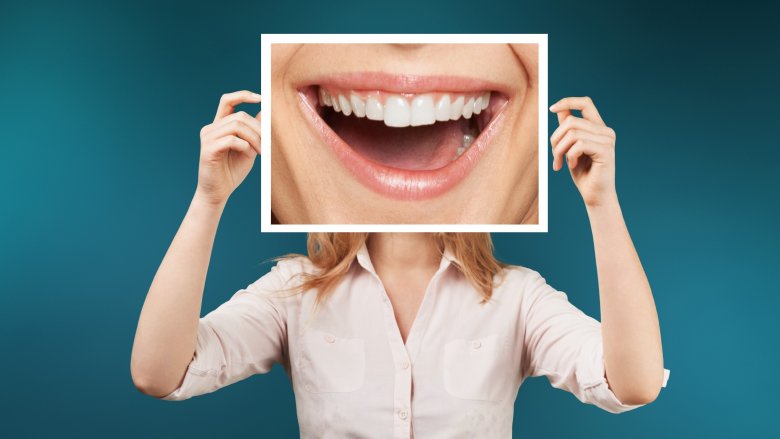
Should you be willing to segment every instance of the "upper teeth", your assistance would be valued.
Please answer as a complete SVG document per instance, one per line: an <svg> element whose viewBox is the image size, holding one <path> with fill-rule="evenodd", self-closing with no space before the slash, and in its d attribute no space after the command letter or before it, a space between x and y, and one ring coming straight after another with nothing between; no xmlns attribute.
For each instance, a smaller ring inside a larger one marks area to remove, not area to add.
<svg viewBox="0 0 780 439"><path fill-rule="evenodd" d="M430 125L438 121L456 120L462 117L468 119L473 115L479 114L488 107L491 95L489 91L476 94L461 94L431 93L416 95L409 98L398 94L384 94L377 92L361 94L355 91L345 92L329 92L319 87L319 101L321 106L331 106L336 112L340 112L347 116L353 114L359 118L366 117L371 120L383 121L389 127L400 127Z"/></svg>

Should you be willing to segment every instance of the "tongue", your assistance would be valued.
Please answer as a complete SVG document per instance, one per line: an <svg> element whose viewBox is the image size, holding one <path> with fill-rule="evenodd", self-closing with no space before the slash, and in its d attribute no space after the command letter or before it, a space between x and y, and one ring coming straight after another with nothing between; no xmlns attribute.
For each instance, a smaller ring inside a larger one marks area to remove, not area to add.
<svg viewBox="0 0 780 439"><path fill-rule="evenodd" d="M456 156L457 148L462 146L464 133L468 131L468 122L463 119L457 121L441 122L426 126L399 128L388 127L382 122L338 114L331 114L328 122L331 127L347 144L364 157L387 166L410 170L432 170L447 166Z"/></svg>

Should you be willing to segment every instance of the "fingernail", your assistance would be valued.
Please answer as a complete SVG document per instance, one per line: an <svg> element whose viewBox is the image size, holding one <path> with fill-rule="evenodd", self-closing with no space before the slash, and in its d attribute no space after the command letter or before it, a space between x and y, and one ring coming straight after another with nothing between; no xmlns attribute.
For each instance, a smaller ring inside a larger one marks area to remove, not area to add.
<svg viewBox="0 0 780 439"><path fill-rule="evenodd" d="M554 112L554 108L555 108L557 104L554 104L550 106L549 109L552 112Z"/></svg>
<svg viewBox="0 0 780 439"><path fill-rule="evenodd" d="M253 97L258 100L260 100L261 99L261 95L256 93L253 93Z"/></svg>

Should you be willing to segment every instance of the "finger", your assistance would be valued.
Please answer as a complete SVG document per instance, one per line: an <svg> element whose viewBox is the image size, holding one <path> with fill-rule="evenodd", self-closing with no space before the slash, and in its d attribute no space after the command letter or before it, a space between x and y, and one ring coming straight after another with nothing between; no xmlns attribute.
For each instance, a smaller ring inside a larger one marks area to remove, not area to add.
<svg viewBox="0 0 780 439"><path fill-rule="evenodd" d="M233 135L229 135L218 139L214 144L214 148L212 152L215 156L217 156L231 150L236 151L251 157L257 154L256 150L252 147L250 143L245 140Z"/></svg>
<svg viewBox="0 0 780 439"><path fill-rule="evenodd" d="M562 167L562 160L563 156L568 149L578 140L579 140L577 130L569 130L559 142L554 146L552 151L553 157L553 170L556 171L560 170Z"/></svg>
<svg viewBox="0 0 780 439"><path fill-rule="evenodd" d="M261 133L261 125L260 121L243 111L239 111L231 114L217 121L211 125L211 129L215 129L225 124L229 124L235 120L239 120L250 126L254 130L259 134Z"/></svg>
<svg viewBox="0 0 780 439"><path fill-rule="evenodd" d="M249 126L244 121L236 119L229 122L216 128L207 135L207 139L221 139L222 137L234 135L250 143L259 153L260 149L260 134Z"/></svg>
<svg viewBox="0 0 780 439"><path fill-rule="evenodd" d="M262 120L261 119L261 112L258 112L254 119L257 121L258 129L260 129ZM261 152L261 148L262 147L258 148L258 154L262 153ZM259 133L261 132L259 131L258 131ZM261 137L262 139L262 134Z"/></svg>
<svg viewBox="0 0 780 439"><path fill-rule="evenodd" d="M567 110L563 110L557 113L557 114L559 125L560 126L568 117L572 115L571 111Z"/></svg>
<svg viewBox="0 0 780 439"><path fill-rule="evenodd" d="M556 145L567 131L571 129L576 129L596 134L603 135L614 138L615 134L611 128L574 116L566 118L550 137L550 139L552 146Z"/></svg>
<svg viewBox="0 0 780 439"><path fill-rule="evenodd" d="M586 140L578 140L569 150L566 156L567 163L570 170L576 169L577 166L580 160L583 155L590 157L595 162L603 161L605 155L610 149L608 145L602 144L597 142Z"/></svg>
<svg viewBox="0 0 780 439"><path fill-rule="evenodd" d="M261 95L245 90L235 92L222 95L218 107L214 120L216 121L232 113L235 107L236 106L242 103L259 103L261 100Z"/></svg>
<svg viewBox="0 0 780 439"><path fill-rule="evenodd" d="M553 164L553 170L557 171L561 169L563 165L563 160L564 156L575 143L579 141L587 141L596 143L607 144L611 141L609 137L590 133L574 129L568 131L553 149L553 155L554 159Z"/></svg>
<svg viewBox="0 0 780 439"><path fill-rule="evenodd" d="M590 97L568 97L562 99L551 106L550 111L557 113L564 110L577 110L581 111L583 118L600 124L604 124L604 122Z"/></svg>

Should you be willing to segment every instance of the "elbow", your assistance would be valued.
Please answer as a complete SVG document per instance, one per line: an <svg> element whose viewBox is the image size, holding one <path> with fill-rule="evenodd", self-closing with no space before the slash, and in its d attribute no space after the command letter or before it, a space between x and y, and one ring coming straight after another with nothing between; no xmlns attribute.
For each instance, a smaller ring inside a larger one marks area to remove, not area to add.
<svg viewBox="0 0 780 439"><path fill-rule="evenodd" d="M649 365L651 366L639 369L629 370L624 369L622 374L615 374L614 380L608 380L608 384L617 398L622 404L629 405L645 405L654 402L658 397L664 385L665 378L665 371L663 366Z"/></svg>
<svg viewBox="0 0 780 439"><path fill-rule="evenodd" d="M152 396L157 393L157 387L155 386L153 381L149 379L145 376L140 376L136 374L132 374L133 385L137 390L143 394L147 395Z"/></svg>
<svg viewBox="0 0 780 439"><path fill-rule="evenodd" d="M630 405L644 405L649 404L655 401L659 395L661 390L661 384L657 385L653 385L639 386L627 394L618 396L620 400L623 404Z"/></svg>
<svg viewBox="0 0 780 439"><path fill-rule="evenodd" d="M151 374L145 372L136 367L131 367L131 375L134 387L142 394L156 398L162 398L175 390L165 383L161 382Z"/></svg>
<svg viewBox="0 0 780 439"><path fill-rule="evenodd" d="M642 405L649 404L654 401L658 398L658 394L661 393L661 387L656 388L651 388L646 390L636 391L633 393L624 397L620 398L620 402L627 405Z"/></svg>

